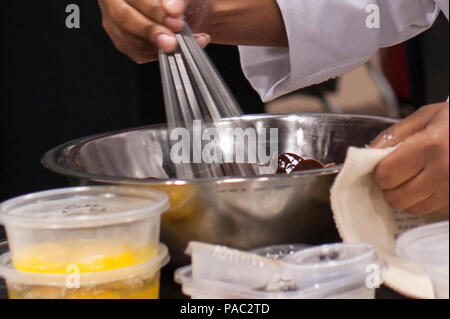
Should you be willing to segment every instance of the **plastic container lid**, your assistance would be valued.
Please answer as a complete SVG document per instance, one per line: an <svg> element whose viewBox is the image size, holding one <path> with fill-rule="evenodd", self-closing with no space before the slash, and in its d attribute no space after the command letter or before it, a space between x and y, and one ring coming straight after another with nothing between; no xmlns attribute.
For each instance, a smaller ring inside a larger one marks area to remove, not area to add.
<svg viewBox="0 0 450 319"><path fill-rule="evenodd" d="M398 256L405 258L429 267L442 267L449 268L449 221L436 223L412 229L405 233L398 238L396 245L396 251Z"/></svg>
<svg viewBox="0 0 450 319"><path fill-rule="evenodd" d="M154 216L160 215L169 208L169 200L167 195L163 192L146 188L137 188L118 186L95 186L91 187L82 187L66 188L35 193L14 198L3 202L0 206L0 225L42 229L56 229L89 228L108 225L120 224L148 218Z"/></svg>
<svg viewBox="0 0 450 319"><path fill-rule="evenodd" d="M210 280L218 280L224 282L237 284L251 288L257 288L266 287L270 282L278 281L279 275L283 271L280 262L254 254L223 246L198 242L189 242L186 252L191 255L193 279L197 280L199 279Z"/></svg>
<svg viewBox="0 0 450 319"><path fill-rule="evenodd" d="M80 284L81 286L102 284L122 280L129 280L139 276L151 276L167 264L170 260L167 246L160 244L158 255L142 263L127 267L104 271L83 273L79 273ZM3 277L7 281L32 285L61 286L65 286L67 277L71 274L52 274L21 271L17 270L13 267L10 254L7 250L7 241L0 244L0 252L4 252L0 257L0 277Z"/></svg>

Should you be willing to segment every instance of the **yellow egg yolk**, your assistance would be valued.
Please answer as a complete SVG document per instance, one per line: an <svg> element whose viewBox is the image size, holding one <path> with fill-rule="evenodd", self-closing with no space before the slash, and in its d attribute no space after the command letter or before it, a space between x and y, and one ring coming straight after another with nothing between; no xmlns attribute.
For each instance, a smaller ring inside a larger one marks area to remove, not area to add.
<svg viewBox="0 0 450 319"><path fill-rule="evenodd" d="M40 243L23 248L16 251L13 257L13 264L17 270L42 273L69 273L75 270L81 273L112 270L120 268L132 266L149 260L157 255L157 250L151 247L138 247L128 243L105 240L79 240L67 242L56 242Z"/></svg>

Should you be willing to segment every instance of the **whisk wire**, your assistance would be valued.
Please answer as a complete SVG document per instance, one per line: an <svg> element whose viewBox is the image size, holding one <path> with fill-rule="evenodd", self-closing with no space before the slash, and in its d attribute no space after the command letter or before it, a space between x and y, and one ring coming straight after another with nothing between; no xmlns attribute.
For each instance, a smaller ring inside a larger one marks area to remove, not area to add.
<svg viewBox="0 0 450 319"><path fill-rule="evenodd" d="M240 108L211 61L203 49L199 46L187 25L176 36L179 46L176 52L169 54L159 51L161 75L167 119L170 131L181 126L192 132L194 120L199 120L218 130L220 139L223 130L216 124L226 117L238 116L242 114ZM177 177L211 177L234 176L254 176L255 172L251 167L233 163L179 163L175 165ZM190 148L193 155L201 153L198 143L191 142ZM216 147L221 145L219 140Z"/></svg>

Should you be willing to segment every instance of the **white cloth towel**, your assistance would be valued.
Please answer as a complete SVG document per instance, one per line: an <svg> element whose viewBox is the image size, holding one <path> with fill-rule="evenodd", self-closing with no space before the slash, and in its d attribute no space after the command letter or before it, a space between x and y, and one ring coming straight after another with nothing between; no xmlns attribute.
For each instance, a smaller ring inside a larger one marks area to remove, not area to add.
<svg viewBox="0 0 450 319"><path fill-rule="evenodd" d="M336 225L341 236L345 242L360 243L368 243L373 245L379 258L385 263L386 268L383 274L383 282L393 289L407 296L419 298L434 298L434 293L431 281L424 271L422 266L396 256L395 249L395 242L397 237L407 230L437 220L448 219L448 216L434 214L426 216L412 216L403 212L393 211L384 198L383 193L374 182L373 173L378 163L386 156L393 152L396 148L382 149L374 149L368 148L362 149L351 147L348 151L347 157L342 170L336 179L331 191L331 203Z"/></svg>

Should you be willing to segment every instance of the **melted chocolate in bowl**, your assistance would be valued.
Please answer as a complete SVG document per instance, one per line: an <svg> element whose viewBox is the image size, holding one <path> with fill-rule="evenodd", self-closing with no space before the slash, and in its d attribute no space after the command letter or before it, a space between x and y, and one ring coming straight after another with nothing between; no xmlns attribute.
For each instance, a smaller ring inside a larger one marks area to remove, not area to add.
<svg viewBox="0 0 450 319"><path fill-rule="evenodd" d="M325 165L314 159L306 159L294 153L283 153L278 156L278 166L276 174L290 174L296 172L317 169L326 168L336 166L336 164L332 163ZM244 164L229 163L222 163L212 168L218 175L226 177L239 177L241 176L239 168L247 171L247 173L252 171L253 164L243 163ZM208 176L208 171L205 170L194 173L194 178L203 178ZM158 180L158 178L153 177L149 177L145 180ZM256 174L252 174L251 176L256 176Z"/></svg>
<svg viewBox="0 0 450 319"><path fill-rule="evenodd" d="M330 167L337 165L333 163L325 165L319 161L312 159L305 159L298 155L293 153L283 153L278 156L278 165L277 174L289 174L295 172L316 169L320 169L326 167Z"/></svg>

